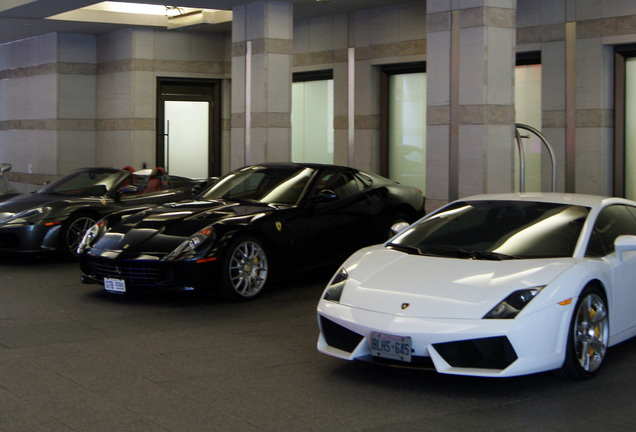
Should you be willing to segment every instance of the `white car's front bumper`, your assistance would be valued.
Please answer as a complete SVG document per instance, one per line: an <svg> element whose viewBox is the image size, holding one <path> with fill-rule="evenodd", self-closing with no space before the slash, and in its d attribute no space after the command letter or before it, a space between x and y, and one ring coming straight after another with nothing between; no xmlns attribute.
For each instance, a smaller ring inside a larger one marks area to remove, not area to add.
<svg viewBox="0 0 636 432"><path fill-rule="evenodd" d="M378 360L371 355L370 341L372 332L379 332L399 336L409 336L412 341L413 363L394 362L399 366L416 367L420 364L432 364L439 373L496 377L516 376L557 369L563 364L572 306L555 305L537 313L512 319L493 320L489 319L442 319L418 318L385 314L354 308L329 301L321 300L318 306L320 333L317 347L320 352L343 359L372 361Z"/></svg>

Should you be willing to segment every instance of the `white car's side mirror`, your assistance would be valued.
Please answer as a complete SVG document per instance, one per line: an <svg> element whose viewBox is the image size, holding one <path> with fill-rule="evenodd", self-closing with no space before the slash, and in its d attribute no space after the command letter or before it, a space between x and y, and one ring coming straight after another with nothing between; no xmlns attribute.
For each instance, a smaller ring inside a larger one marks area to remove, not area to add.
<svg viewBox="0 0 636 432"><path fill-rule="evenodd" d="M392 237L403 231L411 225L407 222L401 221L392 225L390 229L390 237Z"/></svg>
<svg viewBox="0 0 636 432"><path fill-rule="evenodd" d="M636 235L622 235L617 237L615 241L615 250L619 261L622 261L622 254L626 252L632 251L636 251Z"/></svg>

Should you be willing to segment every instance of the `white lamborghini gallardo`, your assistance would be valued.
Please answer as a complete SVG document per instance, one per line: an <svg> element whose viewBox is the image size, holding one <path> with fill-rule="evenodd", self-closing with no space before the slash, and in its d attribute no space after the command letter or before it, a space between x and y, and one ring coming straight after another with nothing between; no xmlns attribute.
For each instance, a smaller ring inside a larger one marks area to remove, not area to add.
<svg viewBox="0 0 636 432"><path fill-rule="evenodd" d="M318 351L346 360L363 360L398 366L433 368L441 373L496 377L514 376L552 370L573 378L588 378L600 369L609 347L636 335L636 203L624 199L571 194L501 194L475 196L451 203L405 229L384 244L365 248L352 255L332 278L322 295L317 308L319 328Z"/></svg>

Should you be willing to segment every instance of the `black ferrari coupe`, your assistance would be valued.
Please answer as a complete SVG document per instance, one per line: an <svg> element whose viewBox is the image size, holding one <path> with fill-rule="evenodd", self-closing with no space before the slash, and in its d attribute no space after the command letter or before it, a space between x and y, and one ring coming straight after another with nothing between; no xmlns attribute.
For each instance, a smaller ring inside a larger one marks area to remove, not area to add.
<svg viewBox="0 0 636 432"><path fill-rule="evenodd" d="M114 211L126 208L141 210L150 206L191 197L194 189L203 182L183 177L168 175L160 168L136 171L130 167L120 169L95 167L81 169L68 174L32 193L8 193L0 196L0 253L36 253L57 251L69 257L76 256L77 248L87 229L104 216Z"/></svg>
<svg viewBox="0 0 636 432"><path fill-rule="evenodd" d="M248 300L258 295L274 272L282 274L340 262L358 248L387 240L392 224L402 221L412 221L424 214L424 198L419 190L367 172L331 165L283 163L249 166L230 172L192 199L154 207L138 213L118 212L102 219L87 232L79 248L83 283L103 283L107 291L121 293L133 291L180 290L212 290L226 300Z"/></svg>

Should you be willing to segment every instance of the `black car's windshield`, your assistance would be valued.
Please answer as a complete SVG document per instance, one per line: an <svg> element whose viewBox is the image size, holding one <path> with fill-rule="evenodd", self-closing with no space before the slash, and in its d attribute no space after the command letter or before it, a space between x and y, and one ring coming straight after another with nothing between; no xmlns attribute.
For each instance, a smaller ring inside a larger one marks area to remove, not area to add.
<svg viewBox="0 0 636 432"><path fill-rule="evenodd" d="M480 201L478 202L459 202L451 205L419 223L392 240L388 246L405 252L412 253L471 259L497 259L571 257L579 237L584 222L590 208L579 206L538 202L508 201Z"/></svg>
<svg viewBox="0 0 636 432"><path fill-rule="evenodd" d="M272 167L252 166L233 172L223 177L209 189L202 193L200 198L207 199L223 199L241 201L248 200L271 204L296 204L308 182L315 170L311 168L294 166L284 167Z"/></svg>
<svg viewBox="0 0 636 432"><path fill-rule="evenodd" d="M103 168L103 169L80 170L63 177L39 190L38 193L42 193L77 196L100 196L106 193L122 179L125 174L119 170Z"/></svg>

